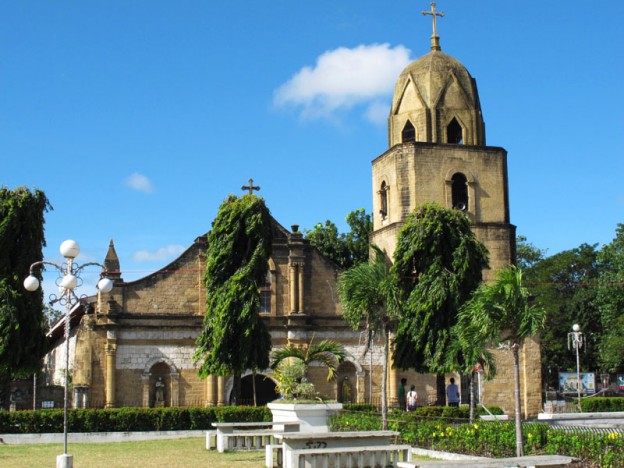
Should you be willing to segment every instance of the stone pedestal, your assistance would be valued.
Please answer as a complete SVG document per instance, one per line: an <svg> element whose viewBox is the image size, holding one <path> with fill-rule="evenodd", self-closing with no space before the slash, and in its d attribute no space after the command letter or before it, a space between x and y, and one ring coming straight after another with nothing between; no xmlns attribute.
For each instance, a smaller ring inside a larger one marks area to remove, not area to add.
<svg viewBox="0 0 624 468"><path fill-rule="evenodd" d="M288 422L299 421L300 425L300 432L329 432L329 417L341 410L343 406L341 403L333 403L303 404L281 403L270 403L266 406L271 410L274 422Z"/></svg>

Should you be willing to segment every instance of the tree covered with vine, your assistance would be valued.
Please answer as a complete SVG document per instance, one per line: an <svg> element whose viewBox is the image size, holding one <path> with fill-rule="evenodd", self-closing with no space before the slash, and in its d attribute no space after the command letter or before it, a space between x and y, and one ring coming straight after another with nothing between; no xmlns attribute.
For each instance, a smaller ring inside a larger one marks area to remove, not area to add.
<svg viewBox="0 0 624 468"><path fill-rule="evenodd" d="M444 385L443 374L446 369L445 361L452 340L451 329L456 323L459 309L469 298L482 281L482 269L488 265L488 255L486 247L477 240L466 217L463 212L444 208L434 203L428 203L416 208L407 218L399 233L392 271L396 274L402 297L402 315L398 322L393 353L395 365L400 368L414 368L420 372L437 373L437 392L439 400L444 401Z"/></svg>
<svg viewBox="0 0 624 468"><path fill-rule="evenodd" d="M13 190L3 187L0 191L0 265L0 378L5 379L23 377L39 371L41 360L47 350L45 334L47 322L43 312L43 294L41 289L34 293L26 291L22 285L32 263L44 259L42 250L45 245L44 228L44 215L51 207L47 198L43 192L20 187Z"/></svg>
<svg viewBox="0 0 624 468"><path fill-rule="evenodd" d="M198 349L195 354L195 359L199 364L199 374L203 377L210 375L238 375L247 369L268 369L271 346L271 337L260 316L260 288L264 286L268 270L268 262L272 249L272 219L263 199L249 193L239 198L231 194L221 205L207 239L208 243L205 276L205 283L207 294L207 306L202 329L197 341Z"/></svg>

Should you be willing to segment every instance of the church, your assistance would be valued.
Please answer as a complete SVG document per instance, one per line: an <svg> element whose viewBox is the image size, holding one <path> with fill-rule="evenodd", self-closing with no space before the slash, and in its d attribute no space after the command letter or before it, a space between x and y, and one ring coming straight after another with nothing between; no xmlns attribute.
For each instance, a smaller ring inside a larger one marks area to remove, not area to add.
<svg viewBox="0 0 624 468"><path fill-rule="evenodd" d="M491 265L484 273L484 280L515 261L515 227L510 222L506 150L486 145L485 125L475 80L460 62L442 51L436 29L436 10L432 3L433 34L430 51L407 66L397 79L388 120L388 150L372 159L373 231L370 240L392 258L399 230L409 213L425 201L465 212L476 235L489 251ZM105 261L115 285L111 292L89 298L71 312L72 405L76 407L165 406L210 406L230 403L234 378L217 376L199 377L193 358L205 311L206 293L203 281L207 243L203 233L174 262L139 280L125 282L122 264L111 241ZM310 374L319 394L342 401L379 403L381 390L382 343L376 343L366 355L363 336L345 323L337 297L336 280L340 269L306 240L296 224L287 229L275 219L273 251L262 295L262 317L272 336L273 347L308 344L311 340L331 339L342 343L347 354L333 381L327 382L325 369L313 365ZM542 408L539 340L530 340L521 352L522 405L526 417L535 416ZM513 415L513 370L511 353L496 349L498 376L480 385L481 402L501 407L507 414ZM395 369L390 362L388 395L393 402L401 378L415 384L422 401L435 399L435 376ZM55 347L46 358L46 372L50 382L61 382L64 369L62 326L58 324L48 334ZM278 398L269 368L255 376L259 404ZM251 370L242 376L242 402L252 402ZM460 375L455 378L462 381L462 402L467 402L468 389Z"/></svg>

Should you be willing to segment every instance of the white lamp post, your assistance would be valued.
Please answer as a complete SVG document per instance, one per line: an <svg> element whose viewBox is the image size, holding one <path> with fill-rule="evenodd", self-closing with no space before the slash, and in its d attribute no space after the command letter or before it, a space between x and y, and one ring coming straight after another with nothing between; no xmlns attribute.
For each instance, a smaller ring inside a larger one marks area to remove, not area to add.
<svg viewBox="0 0 624 468"><path fill-rule="evenodd" d="M83 284L79 274L85 267L96 265L102 268L99 281L97 286L100 292L108 293L113 289L113 282L106 277L107 271L106 267L100 263L92 262L80 266L73 261L81 251L77 242L73 240L65 240L60 247L60 252L67 261L61 265L46 261L35 262L30 267L30 274L23 282L25 289L32 292L39 288L40 283L35 274L35 269L47 265L53 266L57 271L59 275L56 282L60 292L59 296L50 295L50 304L60 303L65 306L65 371L64 394L64 454L57 457L57 468L71 468L73 464L73 456L67 453L68 417L68 410L69 396L68 392L69 376L69 351L70 315L71 309L81 301L73 290Z"/></svg>
<svg viewBox="0 0 624 468"><path fill-rule="evenodd" d="M579 324L574 324L572 328L573 331L568 333L568 349L574 349L576 354L577 374L577 385L578 407L580 413L581 411L581 388L582 386L580 376L580 358L579 353L580 349L583 345L584 337Z"/></svg>

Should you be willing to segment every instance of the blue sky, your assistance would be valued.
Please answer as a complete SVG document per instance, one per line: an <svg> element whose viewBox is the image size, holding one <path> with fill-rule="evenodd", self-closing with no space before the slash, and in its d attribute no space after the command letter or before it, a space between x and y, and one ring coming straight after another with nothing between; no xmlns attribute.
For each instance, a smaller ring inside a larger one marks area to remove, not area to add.
<svg viewBox="0 0 624 468"><path fill-rule="evenodd" d="M47 260L60 260L58 246L65 238L77 239L83 250L78 262L102 261L111 238L115 242L125 280L133 280L167 264L199 236L207 232L222 200L252 177L276 219L286 227L297 223L307 230L329 218L345 231L344 217L355 208L371 209L371 161L388 148L386 121L395 80L404 65L429 51L431 19L420 14L430 3L418 0L373 1L299 0L218 2L198 1L26 1L0 3L0 184L12 188L23 185L44 190L55 208L46 216ZM447 0L436 6L447 15L437 21L442 50L460 60L477 80L490 145L508 150L511 221L536 245L552 254L586 243L609 243L624 210L624 149L624 2L610 1L599 3L557 0L548 2Z"/></svg>

